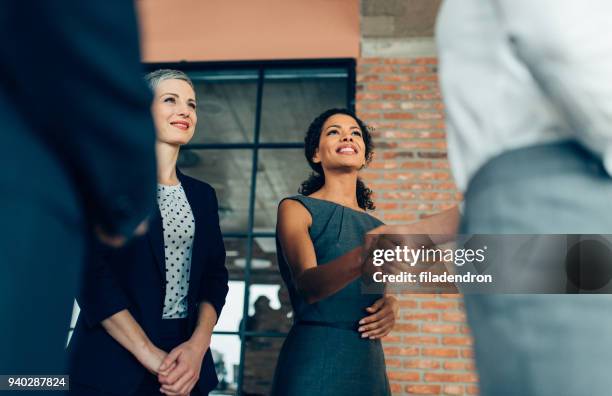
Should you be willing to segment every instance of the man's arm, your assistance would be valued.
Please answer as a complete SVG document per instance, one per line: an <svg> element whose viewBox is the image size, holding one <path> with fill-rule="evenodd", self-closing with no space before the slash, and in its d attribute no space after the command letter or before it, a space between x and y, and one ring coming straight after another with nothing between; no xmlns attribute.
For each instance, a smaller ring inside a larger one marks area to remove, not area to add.
<svg viewBox="0 0 612 396"><path fill-rule="evenodd" d="M498 0L496 4L501 20L506 28L508 37L521 61L527 66L534 79L561 115L565 117L580 142L591 151L603 159L607 172L612 175L612 39L612 25L609 20L612 13L612 2L605 0L588 0L584 1L566 0Z"/></svg>
<svg viewBox="0 0 612 396"><path fill-rule="evenodd" d="M150 113L151 95L143 80L137 28L133 1L94 2L75 0L56 2L41 1L29 2L13 1L8 18L24 19L23 28L15 33L20 40L2 40L4 53L10 55L3 60L3 65L12 77L13 99L40 137L65 165L83 202L88 223L99 228L107 235L130 235L148 214L154 205L156 172L154 153L154 128ZM25 23L24 15L32 21L37 23Z"/></svg>

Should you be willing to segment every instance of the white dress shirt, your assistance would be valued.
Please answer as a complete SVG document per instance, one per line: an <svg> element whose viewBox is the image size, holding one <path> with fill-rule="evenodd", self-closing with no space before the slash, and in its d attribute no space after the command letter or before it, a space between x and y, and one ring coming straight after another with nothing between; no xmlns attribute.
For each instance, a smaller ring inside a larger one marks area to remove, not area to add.
<svg viewBox="0 0 612 396"><path fill-rule="evenodd" d="M441 88L445 104L449 149L449 159L458 188L464 192L470 180L482 165L494 157L508 150L574 138L602 160L608 173L612 174L612 0L445 0L438 16L436 31L439 54Z"/></svg>

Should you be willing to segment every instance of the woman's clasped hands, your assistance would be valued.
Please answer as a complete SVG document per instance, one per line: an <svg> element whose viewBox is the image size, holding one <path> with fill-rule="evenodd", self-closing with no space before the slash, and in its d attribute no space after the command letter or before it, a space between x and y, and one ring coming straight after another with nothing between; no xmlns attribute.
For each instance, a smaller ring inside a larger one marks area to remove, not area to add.
<svg viewBox="0 0 612 396"><path fill-rule="evenodd" d="M161 385L160 392L170 396L178 396L189 395L199 379L201 367L204 357L210 343L203 345L189 340L176 347L165 356L157 371L157 376Z"/></svg>

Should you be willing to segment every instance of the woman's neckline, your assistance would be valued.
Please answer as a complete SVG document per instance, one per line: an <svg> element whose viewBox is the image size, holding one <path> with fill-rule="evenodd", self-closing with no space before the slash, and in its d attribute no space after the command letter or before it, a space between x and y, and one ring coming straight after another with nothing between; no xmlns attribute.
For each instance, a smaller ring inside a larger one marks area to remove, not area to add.
<svg viewBox="0 0 612 396"><path fill-rule="evenodd" d="M168 188L177 188L181 186L181 182L180 181L176 184L170 184L172 185L160 183L158 181L158 186Z"/></svg>
<svg viewBox="0 0 612 396"><path fill-rule="evenodd" d="M324 199L309 196L303 195L302 196L304 197L315 200L328 203L344 208L348 209L355 212L367 215L375 219L380 220L369 213L363 210L359 210L340 204L336 202Z"/></svg>

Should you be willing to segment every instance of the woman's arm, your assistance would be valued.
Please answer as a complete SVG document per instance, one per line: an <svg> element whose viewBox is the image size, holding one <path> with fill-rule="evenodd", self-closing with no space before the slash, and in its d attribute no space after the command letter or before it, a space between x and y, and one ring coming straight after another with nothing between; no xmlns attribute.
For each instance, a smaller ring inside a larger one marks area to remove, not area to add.
<svg viewBox="0 0 612 396"><path fill-rule="evenodd" d="M309 212L299 203L293 200L286 199L279 206L278 215L277 232L285 259L290 268L294 284L298 291L308 303L313 303L329 296L341 289L361 275L361 259L362 247L356 248L336 259L321 266L317 266L315 250L308 232L312 219Z"/></svg>
<svg viewBox="0 0 612 396"><path fill-rule="evenodd" d="M136 358L146 369L155 374L159 373L159 368L167 353L155 346L149 339L142 328L127 309L124 309L103 320L101 324L108 333L121 345L136 357Z"/></svg>
<svg viewBox="0 0 612 396"><path fill-rule="evenodd" d="M209 220L214 226L215 230L208 236L209 240L208 248L210 252L205 265L205 269L202 273L200 290L198 292L198 301L201 306L206 303L212 306L215 311L215 319L220 316L229 290L228 283L229 278L227 269L225 265L226 254L222 234L220 229L218 211L218 203L215 192L211 189L211 215Z"/></svg>

